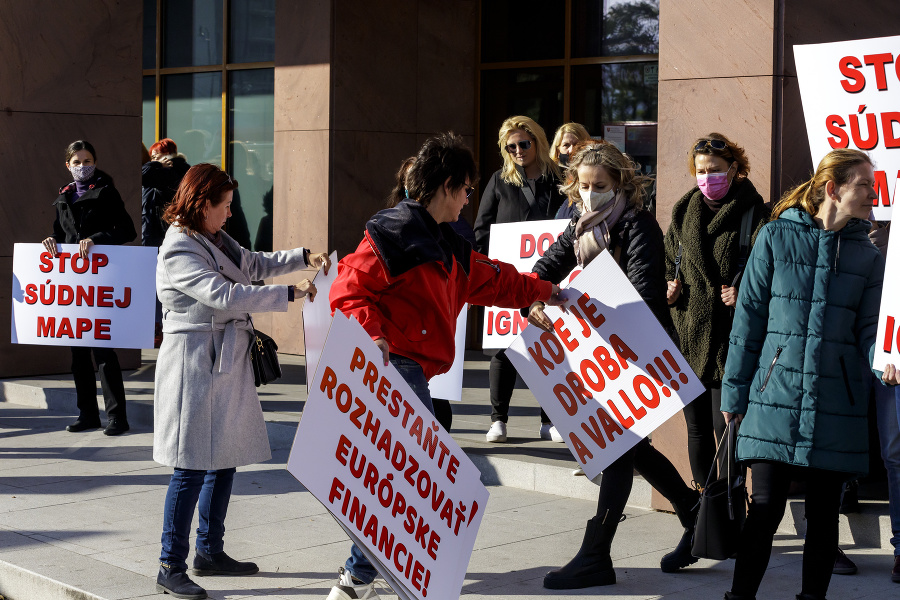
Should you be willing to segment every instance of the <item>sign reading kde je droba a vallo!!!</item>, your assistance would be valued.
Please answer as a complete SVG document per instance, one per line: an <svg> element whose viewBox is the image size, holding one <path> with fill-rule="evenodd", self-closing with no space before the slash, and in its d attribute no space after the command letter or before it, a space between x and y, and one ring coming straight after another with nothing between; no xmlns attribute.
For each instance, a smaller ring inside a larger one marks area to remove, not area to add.
<svg viewBox="0 0 900 600"><path fill-rule="evenodd" d="M891 207L897 193L897 184L900 167L900 36L794 46L795 61L812 158L814 167L833 148L851 148L866 151L875 163L875 186L878 196L873 207L875 220L891 220Z"/></svg>
<svg viewBox="0 0 900 600"><path fill-rule="evenodd" d="M508 348L507 355L554 424L588 477L592 478L703 392L705 388L608 251L603 251L563 291L567 313L555 307L546 307L546 314L554 324L553 334L530 326Z"/></svg>
<svg viewBox="0 0 900 600"><path fill-rule="evenodd" d="M330 511L401 598L450 600L458 598L489 494L480 480L480 472L417 397L393 365L384 366L382 353L358 322L336 311L319 361L287 465L288 470Z"/></svg>
<svg viewBox="0 0 900 600"><path fill-rule="evenodd" d="M513 265L522 273L530 273L534 265L544 254L570 222L566 219L553 220L530 221L492 225L489 246L489 257ZM483 327L483 349L506 349L513 339L527 327L527 319L516 309L489 307L485 309ZM576 270L560 284L563 285L576 276L579 271Z"/></svg>
<svg viewBox="0 0 900 600"><path fill-rule="evenodd" d="M58 255L54 257L40 244L19 244L14 244L12 310L12 343L26 344L126 348L153 348L157 248L94 245L86 258L80 257L77 244L58 244Z"/></svg>

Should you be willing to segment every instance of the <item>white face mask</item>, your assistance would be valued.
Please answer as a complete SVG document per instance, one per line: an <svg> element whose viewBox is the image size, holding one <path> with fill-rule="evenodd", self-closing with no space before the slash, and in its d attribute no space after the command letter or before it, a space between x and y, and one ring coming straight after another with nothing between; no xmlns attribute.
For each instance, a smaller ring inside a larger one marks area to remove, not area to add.
<svg viewBox="0 0 900 600"><path fill-rule="evenodd" d="M597 192L587 189L580 189L579 192L583 201L590 211L595 211L612 200L615 194L615 190L611 189L605 192Z"/></svg>
<svg viewBox="0 0 900 600"><path fill-rule="evenodd" d="M75 180L76 181L81 182L88 181L93 175L95 171L95 165L74 165L69 167L70 172Z"/></svg>

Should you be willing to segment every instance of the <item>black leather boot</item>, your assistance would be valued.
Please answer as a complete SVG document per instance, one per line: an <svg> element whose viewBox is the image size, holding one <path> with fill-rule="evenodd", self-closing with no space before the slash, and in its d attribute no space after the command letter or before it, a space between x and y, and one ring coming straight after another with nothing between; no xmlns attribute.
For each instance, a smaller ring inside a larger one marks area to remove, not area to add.
<svg viewBox="0 0 900 600"><path fill-rule="evenodd" d="M676 548L661 559L660 567L663 572L671 573L695 563L699 560L691 554L692 543L696 520L699 509L700 498L698 493L694 492L673 505L675 512L684 528L684 532Z"/></svg>
<svg viewBox="0 0 900 600"><path fill-rule="evenodd" d="M192 573L199 576L218 575L227 575L236 576L251 575L256 573L260 570L254 562L240 562L233 559L227 555L224 551L214 554L208 554L196 549L193 565Z"/></svg>
<svg viewBox="0 0 900 600"><path fill-rule="evenodd" d="M99 415L89 416L81 415L70 425L66 427L66 431L75 433L98 428L102 425L100 419Z"/></svg>
<svg viewBox="0 0 900 600"><path fill-rule="evenodd" d="M618 515L607 515L605 524L602 517L596 516L588 521L581 547L576 556L560 569L549 572L543 580L543 586L548 589L577 589L614 584L616 580L610 555L611 544L619 522Z"/></svg>
<svg viewBox="0 0 900 600"><path fill-rule="evenodd" d="M207 598L208 596L205 590L190 579L186 573L186 569L182 569L161 563L157 579L156 588L157 592L170 594L177 598L187 600L202 600Z"/></svg>

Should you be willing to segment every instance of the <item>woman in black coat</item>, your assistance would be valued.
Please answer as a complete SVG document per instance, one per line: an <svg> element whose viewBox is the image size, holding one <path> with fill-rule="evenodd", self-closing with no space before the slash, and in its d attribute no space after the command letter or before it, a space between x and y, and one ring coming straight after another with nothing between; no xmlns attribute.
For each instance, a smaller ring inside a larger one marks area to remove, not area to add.
<svg viewBox="0 0 900 600"><path fill-rule="evenodd" d="M178 154L175 142L169 138L164 138L151 146L150 151L151 160L142 166L142 193L141 238L143 246L161 247L168 225L163 221L162 216L166 208L173 199L180 183L190 166L182 155Z"/></svg>
<svg viewBox="0 0 900 600"><path fill-rule="evenodd" d="M662 232L654 217L643 206L645 176L640 176L637 165L610 143L592 140L577 145L570 155L566 184L562 188L575 210L569 225L532 269L540 278L558 284L577 265L584 267L604 250L608 250L664 327L670 326L666 295L665 269ZM550 589L573 589L616 583L610 555L611 544L631 490L635 469L671 503L685 530L677 548L663 557L660 565L663 572L674 572L697 561L689 552L700 495L686 485L671 462L651 445L648 439L644 439L603 471L596 516L588 522L581 549L567 565L545 575L544 586ZM529 323L552 332L552 324L543 311L544 303L537 302L529 309Z"/></svg>
<svg viewBox="0 0 900 600"><path fill-rule="evenodd" d="M52 235L42 242L52 256L58 256L57 243L79 244L79 254L86 259L92 246L126 244L137 237L133 222L110 176L96 168L96 153L92 145L85 141L75 141L66 148L66 165L75 180L63 187L54 203L57 213ZM96 397L96 381L91 356L92 351L98 367L108 420L108 425L104 431L105 435L118 435L129 430L126 413L124 388L120 366L115 351L110 348L72 347L72 369L76 387L79 417L66 431L77 432L97 428L101 425Z"/></svg>
<svg viewBox="0 0 900 600"><path fill-rule="evenodd" d="M515 116L505 120L500 128L498 144L504 164L489 180L482 196L474 228L477 251L488 255L491 224L553 219L564 198L559 192L560 170L550 157L548 141L543 129L529 117ZM505 442L509 407L517 376L515 368L502 350L492 357L489 374L492 409L492 424L486 436L487 442ZM564 442L542 409L539 437L559 442Z"/></svg>

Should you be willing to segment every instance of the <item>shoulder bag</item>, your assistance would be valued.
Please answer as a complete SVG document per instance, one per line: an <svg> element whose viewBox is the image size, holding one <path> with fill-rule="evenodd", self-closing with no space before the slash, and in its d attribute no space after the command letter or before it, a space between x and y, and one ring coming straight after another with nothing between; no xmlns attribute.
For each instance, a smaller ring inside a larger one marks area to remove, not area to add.
<svg viewBox="0 0 900 600"><path fill-rule="evenodd" d="M254 380L256 387L271 383L283 376L278 359L277 352L278 347L274 340L269 336L262 332L254 328L250 351L250 360L254 376Z"/></svg>

